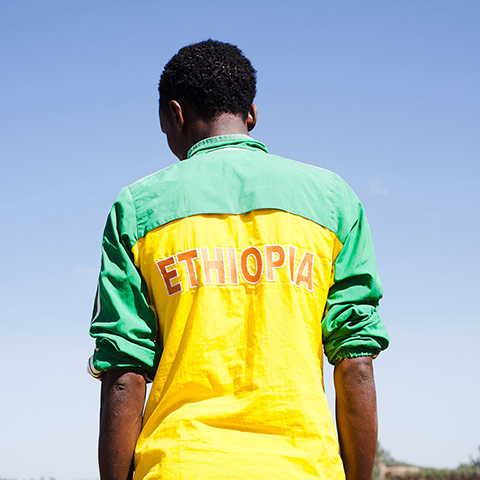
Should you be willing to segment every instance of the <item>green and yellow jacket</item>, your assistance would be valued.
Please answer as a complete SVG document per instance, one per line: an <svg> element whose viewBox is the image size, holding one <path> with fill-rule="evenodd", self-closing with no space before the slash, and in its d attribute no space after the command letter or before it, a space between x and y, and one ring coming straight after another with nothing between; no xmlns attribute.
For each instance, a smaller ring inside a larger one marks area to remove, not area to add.
<svg viewBox="0 0 480 480"><path fill-rule="evenodd" d="M375 356L388 345L388 336L376 310L382 294L368 225L360 200L336 173L269 154L264 145L243 134L208 138L193 146L186 159L122 189L110 212L103 237L101 271L90 333L96 340L96 349L88 364L90 373L99 378L104 370L122 368L142 372L153 381L135 454L135 479L340 479L344 477L335 430L323 388L323 350L330 363L356 356Z"/></svg>

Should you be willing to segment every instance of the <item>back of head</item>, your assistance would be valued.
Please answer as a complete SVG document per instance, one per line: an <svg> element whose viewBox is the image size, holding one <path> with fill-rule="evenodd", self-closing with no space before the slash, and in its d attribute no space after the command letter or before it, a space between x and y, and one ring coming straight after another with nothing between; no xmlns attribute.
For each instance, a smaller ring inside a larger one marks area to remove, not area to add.
<svg viewBox="0 0 480 480"><path fill-rule="evenodd" d="M245 121L256 94L256 73L250 61L246 58L238 47L230 44L210 39L181 48L177 54L172 57L163 70L159 83L160 107L164 108L171 100L175 100L181 104L187 103L199 117L206 121L211 120L221 113L241 114Z"/></svg>

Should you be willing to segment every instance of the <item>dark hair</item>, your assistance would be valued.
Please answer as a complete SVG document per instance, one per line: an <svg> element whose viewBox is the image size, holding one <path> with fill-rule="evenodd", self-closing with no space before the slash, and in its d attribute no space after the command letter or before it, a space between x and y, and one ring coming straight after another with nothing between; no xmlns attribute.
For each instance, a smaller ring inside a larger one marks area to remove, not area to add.
<svg viewBox="0 0 480 480"><path fill-rule="evenodd" d="M207 121L222 113L242 114L245 121L256 93L256 72L251 63L243 54L239 48L230 44L210 39L183 47L170 60L165 66L159 81L160 107L164 108L173 99L180 103L187 102L199 117Z"/></svg>

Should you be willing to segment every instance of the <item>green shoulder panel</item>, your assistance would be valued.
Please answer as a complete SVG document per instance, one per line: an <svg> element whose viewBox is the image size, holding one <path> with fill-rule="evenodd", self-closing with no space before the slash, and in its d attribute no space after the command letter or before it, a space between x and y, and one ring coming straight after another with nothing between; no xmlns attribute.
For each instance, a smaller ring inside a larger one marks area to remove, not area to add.
<svg viewBox="0 0 480 480"><path fill-rule="evenodd" d="M258 209L278 209L307 218L333 231L342 243L355 220L356 205L350 203L359 201L351 196L349 187L339 176L327 170L268 154L261 150L233 149L220 149L204 153L200 151L191 158L173 165L134 184L129 187L137 209L139 237L160 226L174 220L198 214L239 214Z"/></svg>

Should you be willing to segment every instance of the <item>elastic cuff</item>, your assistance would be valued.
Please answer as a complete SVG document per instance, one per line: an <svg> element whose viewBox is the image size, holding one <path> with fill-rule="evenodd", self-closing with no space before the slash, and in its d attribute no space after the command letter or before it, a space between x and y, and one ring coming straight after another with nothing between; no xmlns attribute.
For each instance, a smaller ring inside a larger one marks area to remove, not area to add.
<svg viewBox="0 0 480 480"><path fill-rule="evenodd" d="M147 373L143 371L139 371L138 369L129 367L116 368L116 367L107 368L101 371L97 370L94 366L93 360L93 356L89 358L87 366L87 370L90 375L95 379L102 380L103 373L112 370L120 370L131 371L139 374L143 376L147 384L148 383L152 383L153 379L149 377Z"/></svg>
<svg viewBox="0 0 480 480"><path fill-rule="evenodd" d="M101 380L103 372L111 370L127 370L138 373L143 375L147 383L151 383L155 373L154 369L148 366L143 364L140 360L118 351L115 345L108 339L105 338L97 341L97 346L93 354L88 361L87 370L90 375L95 378Z"/></svg>
<svg viewBox="0 0 480 480"><path fill-rule="evenodd" d="M336 364L342 360L349 358L353 358L367 356L371 356L372 358L376 358L380 352L380 349L376 348L362 347L345 347L338 352L334 357L331 362L332 364Z"/></svg>

